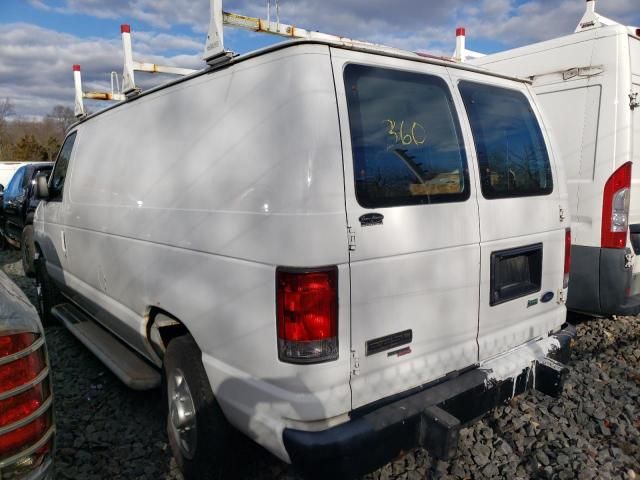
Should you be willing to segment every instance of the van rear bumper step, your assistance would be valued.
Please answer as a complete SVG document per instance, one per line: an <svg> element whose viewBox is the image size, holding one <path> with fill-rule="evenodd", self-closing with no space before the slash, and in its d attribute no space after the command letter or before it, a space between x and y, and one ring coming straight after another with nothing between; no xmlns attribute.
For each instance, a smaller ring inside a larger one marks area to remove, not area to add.
<svg viewBox="0 0 640 480"><path fill-rule="evenodd" d="M532 388L555 397L561 396L568 369L557 360L568 361L571 343L576 334L575 327L569 325L549 338L528 344L474 369L398 399L394 397L391 402L360 415L354 412L348 422L320 432L309 432L285 428L283 435L284 444L293 464L309 477L340 478L352 478L374 470L397 457L417 447L423 447L436 457L447 459L456 453L459 429L473 422L495 407ZM522 348L543 353L522 365L522 370L510 378L498 379L492 370L494 366L512 364L516 358L523 358ZM555 347L550 350L546 348L551 344Z"/></svg>

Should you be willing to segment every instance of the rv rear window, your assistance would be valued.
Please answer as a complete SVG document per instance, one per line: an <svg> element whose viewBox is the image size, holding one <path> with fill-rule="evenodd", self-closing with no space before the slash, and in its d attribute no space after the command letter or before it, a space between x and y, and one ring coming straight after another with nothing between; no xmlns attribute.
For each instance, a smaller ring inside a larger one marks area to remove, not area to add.
<svg viewBox="0 0 640 480"><path fill-rule="evenodd" d="M469 198L469 181L467 163L458 121L449 88L443 80L436 76L351 64L346 67L344 74L348 105L357 200L362 207L371 208L463 201Z"/></svg>
<svg viewBox="0 0 640 480"><path fill-rule="evenodd" d="M471 125L480 169L482 192L485 198L491 199L543 195L550 194L553 190L552 172L544 139L539 125L528 100L521 92L472 82L462 81L459 86Z"/></svg>

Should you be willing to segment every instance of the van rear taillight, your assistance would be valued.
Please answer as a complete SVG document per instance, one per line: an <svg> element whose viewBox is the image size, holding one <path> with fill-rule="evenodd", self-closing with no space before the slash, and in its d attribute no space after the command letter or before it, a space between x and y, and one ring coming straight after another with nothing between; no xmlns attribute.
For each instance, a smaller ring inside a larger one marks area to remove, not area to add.
<svg viewBox="0 0 640 480"><path fill-rule="evenodd" d="M571 229L567 228L565 232L565 248L564 267L563 288L567 289L569 282L570 275L571 255Z"/></svg>
<svg viewBox="0 0 640 480"><path fill-rule="evenodd" d="M607 181L604 188L602 218L601 243L602 248L614 248L619 249L626 248L629 212L632 162L627 162L615 171Z"/></svg>
<svg viewBox="0 0 640 480"><path fill-rule="evenodd" d="M292 363L317 363L338 359L338 274L337 267L309 270L278 268L276 272L276 296L277 318L278 353L281 361Z"/></svg>

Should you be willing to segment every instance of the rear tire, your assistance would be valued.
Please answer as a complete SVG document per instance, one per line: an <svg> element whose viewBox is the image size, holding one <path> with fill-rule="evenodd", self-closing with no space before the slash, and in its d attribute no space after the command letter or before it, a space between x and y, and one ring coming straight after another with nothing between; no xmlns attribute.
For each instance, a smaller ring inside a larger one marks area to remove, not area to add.
<svg viewBox="0 0 640 480"><path fill-rule="evenodd" d="M21 250L22 264L24 272L27 277L34 278L35 276L35 246L33 238L34 234L33 225L26 225L23 230L21 240Z"/></svg>
<svg viewBox="0 0 640 480"><path fill-rule="evenodd" d="M49 325L56 322L55 318L51 313L51 309L55 306L63 302L63 298L59 291L53 283L47 272L44 257L41 256L35 263L35 270L37 297L38 303L37 308L43 325Z"/></svg>
<svg viewBox="0 0 640 480"><path fill-rule="evenodd" d="M234 447L237 433L228 422L214 396L201 359L202 353L191 335L184 335L170 341L164 357L164 381L165 403L168 407L167 430L170 445L175 459L186 480L215 480L234 477L236 452Z"/></svg>

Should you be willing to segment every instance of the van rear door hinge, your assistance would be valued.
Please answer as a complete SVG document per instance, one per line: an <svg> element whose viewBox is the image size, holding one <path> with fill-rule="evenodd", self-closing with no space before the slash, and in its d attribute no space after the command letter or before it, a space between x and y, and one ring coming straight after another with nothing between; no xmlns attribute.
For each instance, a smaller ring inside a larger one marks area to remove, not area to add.
<svg viewBox="0 0 640 480"><path fill-rule="evenodd" d="M638 92L633 92L629 94L630 102L630 108L633 110L638 107L640 107L640 101Z"/></svg>
<svg viewBox="0 0 640 480"><path fill-rule="evenodd" d="M348 226L347 225L348 235L348 247L349 251L355 251L356 249L356 236L355 232L352 227Z"/></svg>
<svg viewBox="0 0 640 480"><path fill-rule="evenodd" d="M559 218L560 222L564 222L566 218L566 216L564 208L560 206L559 209Z"/></svg>
<svg viewBox="0 0 640 480"><path fill-rule="evenodd" d="M633 265L634 255L631 253L627 253L625 256L625 269L628 269L633 267Z"/></svg>
<svg viewBox="0 0 640 480"><path fill-rule="evenodd" d="M351 367L352 375L355 376L359 375L360 373L359 357L356 351L357 350L351 349Z"/></svg>

